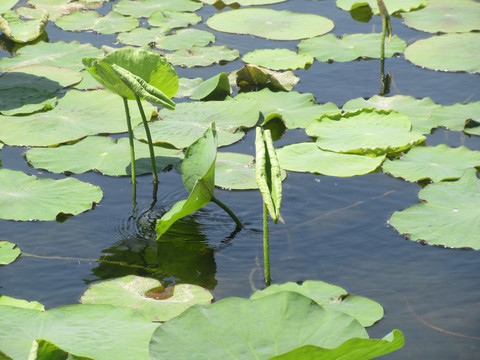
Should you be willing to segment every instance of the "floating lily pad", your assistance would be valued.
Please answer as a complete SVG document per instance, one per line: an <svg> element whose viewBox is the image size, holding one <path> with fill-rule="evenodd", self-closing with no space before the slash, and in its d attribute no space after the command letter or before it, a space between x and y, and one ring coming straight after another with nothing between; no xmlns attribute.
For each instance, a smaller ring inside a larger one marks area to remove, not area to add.
<svg viewBox="0 0 480 360"><path fill-rule="evenodd" d="M4 295L0 295L0 306L9 306L28 309L36 310L40 311L44 311L44 307L41 303L34 301L28 301L20 299L12 298ZM1 253L1 248L2 246L0 241L0 243L0 251Z"/></svg>
<svg viewBox="0 0 480 360"><path fill-rule="evenodd" d="M0 73L14 68L32 65L50 65L77 70L83 69L82 58L87 57L97 57L103 55L103 51L89 44L82 44L76 41L68 43L61 41L54 43L40 42L36 44L24 47L18 51L15 57L9 58L4 58L0 59Z"/></svg>
<svg viewBox="0 0 480 360"><path fill-rule="evenodd" d="M223 146L231 144L241 139L245 134L240 127L253 127L257 122L259 118L259 112L257 106L246 100L239 100L237 101L215 101L201 102L181 103L177 104L175 111L161 110L158 116L163 120L153 122L149 124L153 142L158 143L167 143L171 144L177 148L185 148L204 135L205 130L209 128L211 123L215 121L218 138L218 145ZM141 125L134 129L135 138L143 140L146 137L143 126Z"/></svg>
<svg viewBox="0 0 480 360"><path fill-rule="evenodd" d="M129 31L133 29L139 25L139 21L135 18L130 16L125 16L113 11L109 13L105 16L101 16L98 12L93 11L81 12L78 11L61 17L54 23L63 30L72 31L84 31L91 30L103 34L111 34Z"/></svg>
<svg viewBox="0 0 480 360"><path fill-rule="evenodd" d="M119 278L101 282L91 285L85 292L80 299L81 303L86 304L108 304L116 306L129 307L138 311L151 321L167 321L183 312L187 308L195 304L209 304L213 299L212 294L207 290L197 285L183 284L174 285L170 288L153 291L153 289L163 287L159 280L131 275Z"/></svg>
<svg viewBox="0 0 480 360"><path fill-rule="evenodd" d="M28 359L33 342L37 339L44 339L54 344L67 352L80 356L90 357L94 359L132 359L145 360L150 359L148 351L148 344L153 331L158 325L151 322L135 310L125 307L116 307L109 305L92 305L69 305L45 311L18 308L9 306L2 306L0 321L0 347L5 354L15 359Z"/></svg>
<svg viewBox="0 0 480 360"><path fill-rule="evenodd" d="M166 27L171 28L187 27L189 25L194 25L200 22L202 19L200 16L194 13L187 12L173 11L158 11L149 16L148 23L152 26L156 26L166 28Z"/></svg>
<svg viewBox="0 0 480 360"><path fill-rule="evenodd" d="M431 120L436 126L440 126L445 127L451 130L460 131L464 130L465 126L469 120L472 120L480 123L480 101L471 103L463 104L456 104L449 106L443 106L435 110L432 114Z"/></svg>
<svg viewBox="0 0 480 360"><path fill-rule="evenodd" d="M174 65L190 67L199 66L208 66L217 63L232 61L239 57L239 53L238 50L232 50L225 46L214 46L206 47L194 46L189 49L185 49L177 50L172 53L166 54L165 57Z"/></svg>
<svg viewBox="0 0 480 360"><path fill-rule="evenodd" d="M431 245L439 245L456 248L472 248L480 251L480 240L479 236L480 230L480 217L478 204L480 200L480 181L477 176L477 172L474 168L466 170L462 177L454 182L441 182L428 185L417 194L422 202L399 212L395 212L389 220L391 225L398 231L415 241L423 241Z"/></svg>
<svg viewBox="0 0 480 360"><path fill-rule="evenodd" d="M441 32L447 33L456 32L469 32L475 30L480 30L480 3L470 0L458 0L454 1L444 0L429 0L423 9L409 13L403 14L404 24L418 30L434 33Z"/></svg>
<svg viewBox="0 0 480 360"><path fill-rule="evenodd" d="M0 265L4 265L9 264L16 260L20 255L21 251L20 250L16 245L16 244L6 241L2 240L0 240ZM5 300L0 294L0 305L5 305Z"/></svg>
<svg viewBox="0 0 480 360"><path fill-rule="evenodd" d="M210 32L204 30L194 29L183 29L178 31L171 35L166 36L156 41L156 47L162 49L168 50L189 49L195 46L201 47L207 45L215 40L215 36Z"/></svg>
<svg viewBox="0 0 480 360"><path fill-rule="evenodd" d="M8 145L35 146L48 146L79 139L88 135L111 133L121 133L127 131L123 102L121 98L106 90L97 90L86 92L71 90L62 98L58 102L57 106L51 110L20 117L6 116L0 116L0 140ZM130 105L133 126L138 124L142 121L137 106ZM157 109L148 103L143 104L147 117Z"/></svg>
<svg viewBox="0 0 480 360"><path fill-rule="evenodd" d="M1 4L0 5L0 13L2 13L6 12L12 8L18 1L19 0L3 0Z"/></svg>
<svg viewBox="0 0 480 360"><path fill-rule="evenodd" d="M204 5L200 2L192 0L164 0L160 1L154 0L121 0L113 6L113 10L125 15L130 15L136 17L150 17L154 13L158 11L163 11L167 10L172 11L196 11Z"/></svg>
<svg viewBox="0 0 480 360"><path fill-rule="evenodd" d="M343 154L319 149L315 143L297 143L299 144L288 145L277 150L278 157L282 168L289 171L318 173L330 176L347 177L366 174L376 170L381 165L385 158L385 156L372 157L352 154Z"/></svg>
<svg viewBox="0 0 480 360"><path fill-rule="evenodd" d="M390 15L391 14L402 12L408 12L412 10L418 9L427 4L427 0L384 0L385 5ZM380 14L378 6L377 0L336 0L337 6L342 9L348 11L354 10L356 8L367 5L371 7L372 11L376 14Z"/></svg>
<svg viewBox="0 0 480 360"><path fill-rule="evenodd" d="M221 73L213 77L202 82L192 90L190 97L193 99L206 101L211 100L223 100L227 96L231 94L232 90L229 81L228 77L225 73Z"/></svg>
<svg viewBox="0 0 480 360"><path fill-rule="evenodd" d="M229 75L235 78L235 81L239 88L246 91L257 90L267 88L273 91L289 91L301 80L291 71L281 72L277 72L253 65L247 64L241 69Z"/></svg>
<svg viewBox="0 0 480 360"><path fill-rule="evenodd" d="M35 339L32 345L30 353L30 359L42 359L61 360L65 359L72 360L95 360L89 357L78 356L70 353L60 348L54 344L46 340L40 339Z"/></svg>
<svg viewBox="0 0 480 360"><path fill-rule="evenodd" d="M440 125L431 117L434 112L442 107L434 102L429 98L417 99L411 96L399 95L388 97L375 95L367 100L360 98L351 100L344 104L342 109L345 111L352 111L359 110L363 108L375 108L379 110L394 110L406 115L407 115L412 123L412 130L418 132L426 134L430 133L433 127L434 128Z"/></svg>
<svg viewBox="0 0 480 360"><path fill-rule="evenodd" d="M323 307L328 311L339 311L348 314L356 319L365 327L371 326L383 317L384 313L383 307L378 303L367 298L350 294L344 289L340 287L320 281L305 281L300 285L296 283L290 282L282 284L274 284L260 291L254 292L250 299L256 299L280 292L291 291L299 293L310 298Z"/></svg>
<svg viewBox="0 0 480 360"><path fill-rule="evenodd" d="M250 6L261 5L274 4L283 2L288 0L221 0L224 4L228 5L236 3L241 6ZM200 0L206 4L213 5L219 0Z"/></svg>
<svg viewBox="0 0 480 360"><path fill-rule="evenodd" d="M385 154L397 152L405 150L422 142L426 139L421 133L411 132L411 123L407 116L395 111L389 111L366 109L359 111L332 116L326 115L320 119L311 123L306 129L308 135L317 137L317 144L321 149L343 153L362 154L378 156Z"/></svg>
<svg viewBox="0 0 480 360"><path fill-rule="evenodd" d="M407 59L416 65L436 70L455 71L463 71L473 73L480 72L480 33L466 33L456 34L452 33L443 35L431 37L417 41L407 47L404 54Z"/></svg>
<svg viewBox="0 0 480 360"><path fill-rule="evenodd" d="M20 17L15 11L8 11L0 15L0 29L5 36L16 42L23 43L32 41L39 37L43 32L48 22L48 12L43 12L38 19L27 21L20 19Z"/></svg>
<svg viewBox="0 0 480 360"><path fill-rule="evenodd" d="M268 89L264 89L257 92L252 92L242 93L236 96L234 99L254 101L258 106L264 118L264 124L274 118L282 118L288 128L304 128L314 120L319 118L323 115L327 114L331 115L338 114L342 111L337 106L332 103L328 103L323 105L317 104L312 94L307 93L289 92L273 92Z"/></svg>
<svg viewBox="0 0 480 360"><path fill-rule="evenodd" d="M76 215L91 209L94 204L99 202L102 198L102 190L98 187L78 180L73 178L67 178L59 180L44 178L39 179L32 175L30 176L22 172L5 169L1 169L0 174L0 218L4 219L25 221L38 220L47 221L56 219L59 213Z"/></svg>
<svg viewBox="0 0 480 360"><path fill-rule="evenodd" d="M118 34L117 39L120 42L124 44L139 46L150 45L148 44L155 45L159 41L165 37L171 30L169 27L153 28L148 29L141 27L140 28L136 28L129 32L125 32Z"/></svg>
<svg viewBox="0 0 480 360"><path fill-rule="evenodd" d="M255 50L244 55L242 59L244 62L268 68L274 70L289 70L308 69L312 64L314 60L313 57L307 54L297 54L296 52L286 49L258 49L260 50Z"/></svg>
<svg viewBox="0 0 480 360"><path fill-rule="evenodd" d="M318 15L310 14L305 14L262 8L248 8L242 9L226 11L214 15L207 20L207 25L215 30L231 33L248 34L275 40L295 40L312 37L324 34L332 30L334 26L333 22L329 19Z"/></svg>
<svg viewBox="0 0 480 360"><path fill-rule="evenodd" d="M397 177L401 177L409 181L413 182L429 178L435 182L450 179L459 179L467 168L480 166L480 151L472 151L465 147L453 148L443 144L434 147L416 147L412 149L406 154L397 160L386 161L383 165L383 170Z"/></svg>
<svg viewBox="0 0 480 360"><path fill-rule="evenodd" d="M194 90L200 85L202 84L203 80L202 78L192 78L194 79L186 78L179 78L179 88L176 94L175 95L176 98L189 97L193 94Z"/></svg>
<svg viewBox="0 0 480 360"><path fill-rule="evenodd" d="M28 18L37 18L42 12L47 11L49 15L49 20L54 21L61 16L70 14L76 11L84 11L101 7L105 0L96 0L92 1L88 0L81 1L61 0L30 0L26 2L27 6L23 6L16 9L17 12L22 16Z"/></svg>
<svg viewBox="0 0 480 360"><path fill-rule="evenodd" d="M27 151L26 154L27 160L35 167L58 173L62 172L81 173L93 170L101 172L103 174L113 176L125 176L131 174L130 150L128 138L121 138L117 141L108 137L90 136L73 145L68 145L52 148L34 148ZM156 146L154 147L157 171L161 171L169 165L175 165L179 163L183 157L183 153L175 149L169 149ZM151 173L151 168L149 150L147 144L134 140L136 163L136 175Z"/></svg>
<svg viewBox="0 0 480 360"><path fill-rule="evenodd" d="M346 62L354 60L358 58L380 58L380 54L381 34L373 33L368 34L354 34L344 35L341 39L332 34L328 34L323 36L303 40L298 44L299 54L308 54L320 61L326 61L331 60L341 62ZM402 53L405 49L407 45L405 41L394 35L390 42L385 42L385 57L391 57L396 54Z"/></svg>

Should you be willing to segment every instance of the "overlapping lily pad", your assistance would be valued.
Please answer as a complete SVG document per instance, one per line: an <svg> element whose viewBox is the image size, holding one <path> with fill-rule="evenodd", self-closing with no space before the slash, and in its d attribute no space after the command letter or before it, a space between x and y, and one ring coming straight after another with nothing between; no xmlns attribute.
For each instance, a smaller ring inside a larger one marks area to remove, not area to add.
<svg viewBox="0 0 480 360"><path fill-rule="evenodd" d="M109 13L105 16L101 16L98 12L93 11L81 12L78 11L61 17L54 23L63 30L74 31L84 31L91 30L103 34L110 34L129 31L133 29L139 25L139 21L135 18L130 16L125 16L113 11Z"/></svg>
<svg viewBox="0 0 480 360"><path fill-rule="evenodd" d="M346 62L354 60L358 58L380 58L380 52L381 34L372 33L368 34L354 34L344 35L341 39L332 34L329 34L309 39L302 40L298 46L300 54L308 54L320 61L326 61L331 60L341 62ZM394 35L390 42L385 42L385 57L391 57L396 54L403 52L406 47L406 42L398 37Z"/></svg>
<svg viewBox="0 0 480 360"><path fill-rule="evenodd" d="M190 97L196 100L223 100L227 96L231 94L232 90L229 81L228 77L225 73L221 73L213 77L202 82L193 88Z"/></svg>
<svg viewBox="0 0 480 360"><path fill-rule="evenodd" d="M0 306L9 306L21 308L30 309L41 311L44 311L44 307L41 303L34 301L28 301L20 299L18 299L3 295L0 295ZM1 250L1 246L0 244L0 248Z"/></svg>
<svg viewBox="0 0 480 360"><path fill-rule="evenodd" d="M426 39L419 40L408 46L404 53L406 58L416 65L436 70L453 71L463 71L472 73L476 73L480 72L480 33L461 33L459 34L451 33L438 36L433 36Z"/></svg>
<svg viewBox="0 0 480 360"><path fill-rule="evenodd" d="M45 178L39 179L34 176L30 176L22 172L5 169L0 170L0 218L4 219L25 221L38 220L47 221L56 219L59 213L76 215L91 209L94 204L99 202L102 198L102 191L99 187L71 178L56 180Z"/></svg>
<svg viewBox="0 0 480 360"><path fill-rule="evenodd" d="M259 118L259 112L257 106L246 100L240 100L236 101L219 101L178 103L174 112L162 109L159 113L161 120L153 122L149 125L153 141L157 143L167 143L171 144L177 148L186 148L196 140L202 137L206 129L210 128L210 123L215 122L218 136L218 145L223 146L231 144L241 139L245 135L241 127L253 127L257 122ZM143 126L139 126L134 129L135 137L142 140L146 137Z"/></svg>
<svg viewBox="0 0 480 360"><path fill-rule="evenodd" d="M194 13L177 11L159 11L155 12L149 17L148 22L151 26L174 28L185 27L199 23L202 19L200 16Z"/></svg>
<svg viewBox="0 0 480 360"><path fill-rule="evenodd" d="M121 0L113 6L113 10L125 15L130 15L136 17L150 17L154 13L158 11L163 11L167 10L172 11L196 11L204 5L200 2L192 0L164 0L160 1L154 0Z"/></svg>
<svg viewBox="0 0 480 360"><path fill-rule="evenodd" d="M150 28L150 29L141 27L131 30L133 31L120 33L117 37L118 41L124 44L140 46L149 45L149 44L154 45L159 41L165 37L171 30L169 27Z"/></svg>
<svg viewBox="0 0 480 360"><path fill-rule="evenodd" d="M295 40L312 37L324 34L332 30L334 26L333 22L329 19L318 15L310 14L305 14L262 8L248 8L242 9L226 11L214 15L207 20L207 25L216 30L231 33L248 34L275 40Z"/></svg>
<svg viewBox="0 0 480 360"><path fill-rule="evenodd" d="M329 176L346 177L361 175L369 173L376 170L382 163L385 159L385 156L372 157L353 154L344 154L328 151L321 150L315 143L299 143L297 144L288 145L277 150L278 157L282 168L289 171L318 173Z"/></svg>
<svg viewBox="0 0 480 360"><path fill-rule="evenodd" d="M480 216L478 204L480 200L480 181L477 176L477 170L472 168L466 170L462 177L454 182L441 182L428 185L417 194L422 203L418 204L399 212L395 212L390 219L390 224L398 231L407 236L412 240L425 242L431 245L439 245L457 248L472 248L480 251L480 240L479 236L480 230Z"/></svg>
<svg viewBox="0 0 480 360"><path fill-rule="evenodd" d="M412 10L418 9L427 4L427 0L384 0L385 5L390 15L391 14L402 12L408 12ZM354 10L356 8L367 5L371 7L372 11L376 14L380 14L378 7L377 0L336 0L337 6L342 9L348 11Z"/></svg>
<svg viewBox="0 0 480 360"><path fill-rule="evenodd" d="M227 5L236 3L240 5L241 6L247 6L262 5L273 4L283 2L288 0L222 0L223 3ZM206 4L213 5L219 0L200 0Z"/></svg>
<svg viewBox="0 0 480 360"><path fill-rule="evenodd" d="M54 21L61 16L69 14L76 11L84 11L97 8L102 6L105 0L82 0L78 1L66 0L28 0L26 3L27 6L23 6L16 9L17 12L24 17L29 18L37 18L42 12L47 11L49 15L49 20Z"/></svg>
<svg viewBox="0 0 480 360"><path fill-rule="evenodd" d="M182 29L172 34L159 39L156 42L156 47L162 49L168 50L189 49L195 46L202 47L207 45L215 40L215 36L211 33L207 31L203 30L195 29Z"/></svg>
<svg viewBox="0 0 480 360"><path fill-rule="evenodd" d="M230 74L230 77L234 79L234 81L240 89L247 91L257 90L267 88L273 91L290 91L300 80L292 71L278 72L270 70L250 64L246 64L243 68Z"/></svg>
<svg viewBox="0 0 480 360"><path fill-rule="evenodd" d="M480 101L475 102L464 104L456 104L448 106L443 106L434 110L432 114L431 121L437 126L445 127L451 130L460 131L465 130L466 132L473 129L465 129L465 125L471 120L480 123Z"/></svg>
<svg viewBox="0 0 480 360"><path fill-rule="evenodd" d="M0 13L3 13L11 9L18 1L19 0L4 0L0 5Z"/></svg>
<svg viewBox="0 0 480 360"><path fill-rule="evenodd" d="M62 172L81 173L93 170L101 172L103 174L113 176L123 176L131 174L130 151L128 138L121 138L117 141L109 137L89 136L75 144L51 148L34 148L27 151L26 154L27 159L34 167L44 169L58 173ZM183 157L183 153L175 149L170 149L154 146L157 171L161 171L169 165L175 165L179 163ZM136 163L136 174L140 175L152 172L151 168L149 150L147 144L134 140Z"/></svg>
<svg viewBox="0 0 480 360"><path fill-rule="evenodd" d="M39 37L43 32L48 22L48 12L44 11L39 17L39 19L27 21L20 19L20 17L15 11L8 11L0 15L0 29L4 35L16 42L23 43L32 41Z"/></svg>
<svg viewBox="0 0 480 360"><path fill-rule="evenodd" d="M217 63L232 61L239 57L239 53L237 49L232 50L225 46L212 46L208 47L194 46L189 49L185 49L177 50L171 53L166 54L165 57L174 65L190 67L201 66L208 66Z"/></svg>
<svg viewBox="0 0 480 360"><path fill-rule="evenodd" d="M203 83L204 80L201 78L179 78L179 87L177 92L175 95L176 98L189 97L193 94L194 90Z"/></svg>
<svg viewBox="0 0 480 360"><path fill-rule="evenodd" d="M20 249L16 247L16 244L7 241L1 240L0 241L0 265L4 265L9 264L16 260L20 254L21 253ZM3 296L0 295L0 305L4 304L4 301Z"/></svg>
<svg viewBox="0 0 480 360"><path fill-rule="evenodd" d="M308 54L297 54L296 52L286 49L258 49L244 55L242 59L244 62L268 68L274 70L289 70L308 69L312 64L314 60L313 57Z"/></svg>

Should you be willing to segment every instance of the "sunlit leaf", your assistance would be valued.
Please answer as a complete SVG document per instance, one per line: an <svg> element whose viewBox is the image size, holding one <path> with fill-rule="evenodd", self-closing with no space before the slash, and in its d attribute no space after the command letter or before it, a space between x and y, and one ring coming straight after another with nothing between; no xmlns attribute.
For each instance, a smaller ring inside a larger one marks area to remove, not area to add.
<svg viewBox="0 0 480 360"><path fill-rule="evenodd" d="M0 295L0 306L4 306L5 305L9 306L36 310L40 311L44 311L44 307L41 303L34 301L28 301L20 299L18 299L3 295ZM1 250L1 241L0 243L0 252Z"/></svg>
<svg viewBox="0 0 480 360"><path fill-rule="evenodd" d="M39 37L43 32L48 22L48 12L43 12L38 19L28 21L22 20L16 12L11 11L0 14L0 29L4 35L16 42L24 43L32 41Z"/></svg>
<svg viewBox="0 0 480 360"><path fill-rule="evenodd" d="M231 74L231 76L235 78L235 82L240 89L247 91L257 90L267 88L273 91L289 91L301 80L291 71L281 72L277 72L253 65L247 63L243 68Z"/></svg>
<svg viewBox="0 0 480 360"><path fill-rule="evenodd" d="M273 4L283 2L288 0L222 0L223 3L227 5L235 3L237 3L241 6L247 6L262 5ZM201 1L206 4L213 5L219 0L201 0Z"/></svg>
<svg viewBox="0 0 480 360"><path fill-rule="evenodd" d="M462 104L457 103L449 106L445 106L435 109L431 116L431 121L437 126L445 127L451 130L460 131L464 130L467 123L471 120L480 123L480 101Z"/></svg>
<svg viewBox="0 0 480 360"><path fill-rule="evenodd" d="M203 3L192 0L164 0L160 1L154 0L121 0L113 6L113 10L125 15L130 15L136 17L150 17L154 13L158 11L163 11L167 10L172 11L195 11L202 7Z"/></svg>
<svg viewBox="0 0 480 360"><path fill-rule="evenodd" d="M225 46L212 46L208 47L194 46L189 49L181 49L165 55L168 60L174 65L190 67L199 66L208 66L215 63L232 61L239 57L239 53L238 50L232 50Z"/></svg>
<svg viewBox="0 0 480 360"><path fill-rule="evenodd" d="M58 17L72 13L76 11L84 11L101 7L106 0L82 0L78 1L66 0L28 0L26 3L27 6L23 6L16 9L17 12L22 16L28 18L37 18L44 11L48 12L50 21L55 21Z"/></svg>
<svg viewBox="0 0 480 360"><path fill-rule="evenodd" d="M92 11L87 12L75 12L72 14L61 17L54 23L63 30L74 31L82 31L91 30L103 34L110 34L129 31L140 25L136 18L129 16L124 16L116 12L110 12L105 16L101 16L98 12Z"/></svg>
<svg viewBox="0 0 480 360"><path fill-rule="evenodd" d="M0 265L5 265L11 263L17 259L21 252L19 248L13 243L7 241L1 240L0 241ZM1 295L0 296L0 305L5 305L4 301L5 301Z"/></svg>
<svg viewBox="0 0 480 360"><path fill-rule="evenodd" d="M297 54L296 52L286 49L258 49L244 55L242 59L244 62L274 70L296 70L305 68L308 69L312 64L314 60L313 57L307 54Z"/></svg>
<svg viewBox="0 0 480 360"><path fill-rule="evenodd" d="M166 36L156 41L156 47L162 49L168 50L189 49L194 46L198 46L200 47L205 46L214 41L215 41L215 36L210 32L204 30L194 29L183 29L178 31L171 35Z"/></svg>
<svg viewBox="0 0 480 360"><path fill-rule="evenodd" d="M148 22L151 26L174 28L185 27L199 23L202 19L200 16L194 13L187 12L173 11L167 11L159 11L155 12L149 17Z"/></svg>
<svg viewBox="0 0 480 360"><path fill-rule="evenodd" d="M32 346L30 353L29 360L41 360L45 359L52 360L95 360L89 357L77 356L66 351L58 347L54 344L46 340L40 339L35 339Z"/></svg>
<svg viewBox="0 0 480 360"><path fill-rule="evenodd" d="M176 98L189 97L192 95L196 88L202 84L203 80L202 78L192 78L194 79L186 78L179 78L179 88L176 94L175 95Z"/></svg>
<svg viewBox="0 0 480 360"><path fill-rule="evenodd" d="M3 13L11 9L18 1L19 0L3 0L1 4L0 5L0 13Z"/></svg>
<svg viewBox="0 0 480 360"><path fill-rule="evenodd" d="M150 44L155 45L159 40L164 38L166 34L172 30L168 27L152 28L148 29L146 28L140 27L136 28L129 32L123 32L117 35L117 40L124 44L139 46L149 45Z"/></svg>
<svg viewBox="0 0 480 360"><path fill-rule="evenodd" d="M232 90L229 81L228 77L225 73L221 73L213 77L204 81L194 88L192 90L190 97L197 100L223 100L227 96L231 94Z"/></svg>
<svg viewBox="0 0 480 360"><path fill-rule="evenodd" d="M402 12L408 12L419 8L427 4L427 0L384 0L387 10L391 14ZM335 0L338 7L344 10L349 11L362 6L367 5L371 7L373 12L378 15L380 13L378 7L377 0Z"/></svg>

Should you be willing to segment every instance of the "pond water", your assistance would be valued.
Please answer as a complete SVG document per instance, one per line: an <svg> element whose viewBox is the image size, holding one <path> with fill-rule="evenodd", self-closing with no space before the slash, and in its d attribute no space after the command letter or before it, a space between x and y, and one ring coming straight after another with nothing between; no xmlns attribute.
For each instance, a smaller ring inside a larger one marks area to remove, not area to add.
<svg viewBox="0 0 480 360"><path fill-rule="evenodd" d="M405 348L383 357L389 359L479 359L480 354L480 263L477 252L423 245L407 240L386 223L392 212L404 209L418 202L417 193L422 187L380 172L358 177L342 178L290 172L284 183L282 214L286 224L271 225L270 254L272 280L275 284L290 281L320 280L344 287L351 293L368 297L381 303L385 309L385 317L378 323L367 329L371 337L382 337L395 328L402 330L406 341ZM168 283L195 283L210 289L217 299L232 296L249 297L254 288L262 288L262 214L261 196L258 191L229 191L217 189L217 197L230 206L248 228L235 234L232 220L216 205L210 205L173 225L168 243L155 243L154 221L175 202L187 196L179 173L170 171L161 174L156 205L151 208L153 183L150 175L138 177L137 209L132 212L130 178L106 177L93 172L71 176L102 187L104 197L94 210L72 217L63 222L19 222L0 220L0 238L16 243L26 253L50 257L68 257L72 260L23 257L8 266L0 267L0 293L13 297L39 301L49 308L78 302L80 296L91 282L131 274L155 277ZM294 71L301 79L294 91L312 93L319 103L332 102L339 106L352 98L373 96L380 91L380 62L376 60L361 60L345 63L314 63L310 69ZM401 56L386 60L385 68L392 74L390 95L401 94L420 98L429 97L438 104L446 105L480 100L479 75L439 72L419 68ZM266 7L327 16L335 22L334 34L381 32L381 18L376 16L368 23L355 22L348 13L337 8L333 0L292 0ZM238 49L242 55L256 48L286 48L296 50L297 41L276 41L247 36L227 34L210 30L216 35L216 44ZM65 176L31 168L24 157L25 148L5 146L0 152L0 160L3 168L23 171L40 177L61 178ZM46 29L51 42L76 40L97 46L114 44L115 36L63 32L50 23ZM464 145L473 150L480 150L479 138L438 128L427 139L427 145L447 144L454 147ZM206 79L223 71L227 73L244 66L239 59L223 66L217 65L204 68L176 68L181 77L201 77ZM431 35L407 28L398 18L392 18L393 33L409 43ZM242 141L219 150L254 154L255 131L250 131ZM274 146L279 147L295 142L311 140L303 130L289 130ZM93 261L101 258L145 266L148 270ZM205 5L198 13L205 20L219 10ZM104 6L99 12L107 14L115 0ZM193 27L209 30L203 22Z"/></svg>

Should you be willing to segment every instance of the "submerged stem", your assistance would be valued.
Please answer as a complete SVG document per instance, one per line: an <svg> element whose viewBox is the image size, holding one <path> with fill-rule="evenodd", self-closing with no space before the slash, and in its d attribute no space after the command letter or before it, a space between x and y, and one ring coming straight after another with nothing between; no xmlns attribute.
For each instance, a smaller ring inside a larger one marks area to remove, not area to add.
<svg viewBox="0 0 480 360"><path fill-rule="evenodd" d="M269 224L268 211L267 207L265 203L263 203L263 239L264 261L265 284L265 285L270 287L271 279L270 273L269 250Z"/></svg>
<svg viewBox="0 0 480 360"><path fill-rule="evenodd" d="M133 136L133 132L131 122L130 114L129 110L128 101L126 98L123 98L125 112L126 116L127 126L129 137L130 150L131 160L131 166L132 188L132 195L134 207L136 206L136 175L135 154Z"/></svg>
<svg viewBox="0 0 480 360"><path fill-rule="evenodd" d="M158 177L156 168L155 155L153 147L153 144L148 124L140 99L137 95L136 98L137 103L142 119L144 125L148 143L151 161L151 165L153 174L154 182L158 184Z"/></svg>
<svg viewBox="0 0 480 360"><path fill-rule="evenodd" d="M212 195L211 201L213 202L219 206L234 220L236 224L238 229L243 229L244 227L243 225L236 215L222 202L213 196Z"/></svg>

